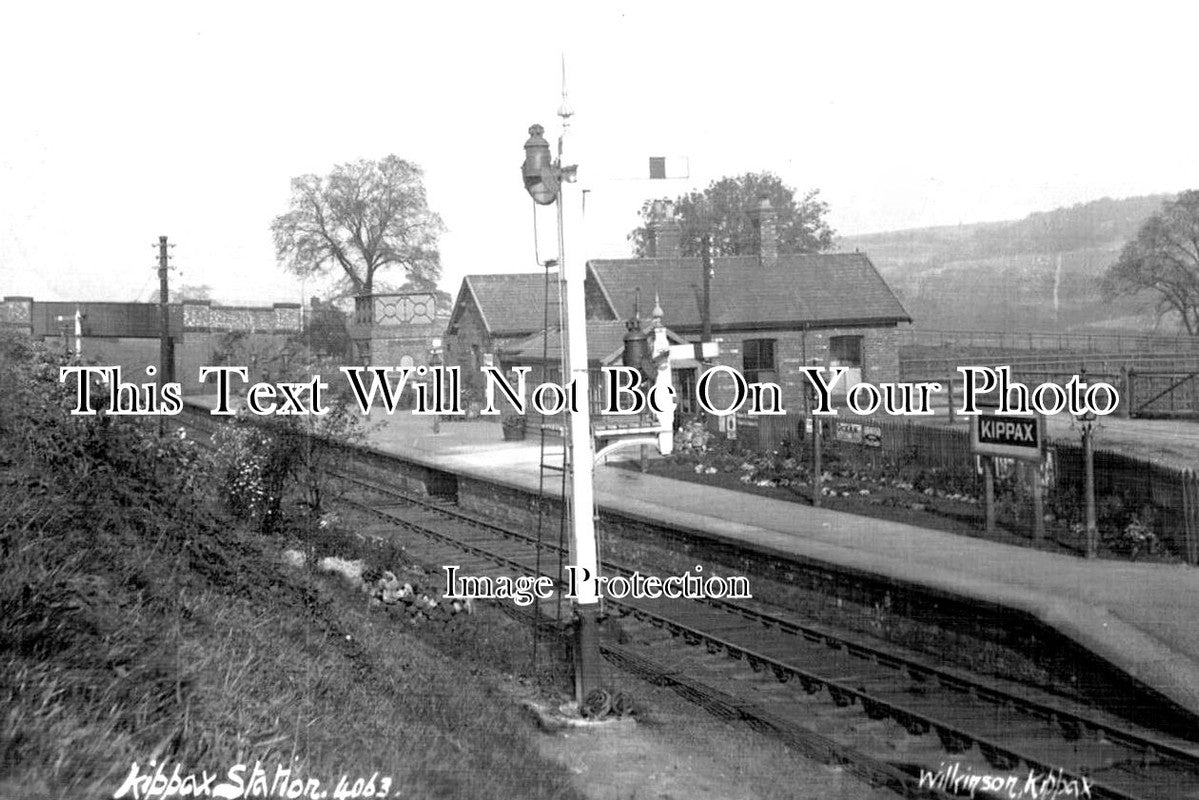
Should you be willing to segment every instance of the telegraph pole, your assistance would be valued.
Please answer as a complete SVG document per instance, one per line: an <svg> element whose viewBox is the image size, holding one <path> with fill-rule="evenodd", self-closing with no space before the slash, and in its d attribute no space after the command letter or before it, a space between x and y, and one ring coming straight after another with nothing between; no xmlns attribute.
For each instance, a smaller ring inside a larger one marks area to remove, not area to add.
<svg viewBox="0 0 1199 800"><path fill-rule="evenodd" d="M711 301L711 283L714 273L713 243L711 234L703 234L701 249L703 275L702 280L702 318L701 343L707 343L712 341L710 299Z"/></svg>
<svg viewBox="0 0 1199 800"><path fill-rule="evenodd" d="M159 397L162 398L166 382L173 380L173 365L170 351L169 328L168 283L168 236L159 236L159 265L158 269L160 286L160 354L158 372ZM164 417L159 415L159 434L163 433L165 429Z"/></svg>

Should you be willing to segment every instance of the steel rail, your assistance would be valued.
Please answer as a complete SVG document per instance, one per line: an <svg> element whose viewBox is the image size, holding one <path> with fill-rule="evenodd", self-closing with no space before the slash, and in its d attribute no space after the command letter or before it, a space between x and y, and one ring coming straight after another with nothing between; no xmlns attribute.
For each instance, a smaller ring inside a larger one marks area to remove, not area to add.
<svg viewBox="0 0 1199 800"><path fill-rule="evenodd" d="M1090 780L1094 796L1130 800L1140 797L1109 785L1092 774L1063 769L1034 756L966 730L924 711L904 706L828 676L810 672L791 663L632 602L607 599L622 617L631 617L665 629L691 646L703 643L711 654L722 653L735 660L744 660L755 673L768 667L781 684L797 678L807 694L814 694L825 688L838 708L858 703L870 719L892 718L913 735L935 730L946 752L959 754L976 744L984 758L997 769L1010 769L1022 762L1033 768ZM765 628L844 650L853 656L905 674L912 681L923 682L934 676L943 688L997 706L1018 709L1021 713L1046 722L1066 741L1077 740L1083 733L1140 755L1143 765L1168 760L1190 772L1199 772L1199 755L1163 741L1121 730L1117 726L1005 691L914 660L903 655L855 642L726 600L708 600L710 607L762 624ZM338 476L365 489L493 533L505 539L531 543L530 537L420 496L355 475L343 473ZM530 565L406 519L397 513L345 498L341 500L383 520L524 574ZM614 572L633 574L630 568L607 561L603 565ZM556 545L542 545L554 551Z"/></svg>
<svg viewBox="0 0 1199 800"><path fill-rule="evenodd" d="M606 603L619 609L621 617L630 616L662 628L691 645L704 644L711 654L723 653L734 660L744 660L755 673L768 667L781 684L797 678L807 695L826 690L837 707L859 704L870 719L893 719L913 736L935 731L947 753L961 753L975 745L993 768L1010 770L1022 762L1032 768L1091 781L1093 796L1118 800L1139 800L1140 796L1114 787L1093 775L1058 766L1025 752L960 727L926 711L914 709L874 695L835 678L811 672L796 665L627 600L606 599ZM1021 706L1022 712L1048 723L1063 741L1077 740L1084 733L1135 752L1144 766L1167 755L1180 766L1199 773L1199 756L1171 745L1120 730L1109 724L1095 721L1068 711L1037 704L1039 713L1030 715L1026 708L1031 705L1027 699L949 675L942 687L992 704ZM525 575L530 565L486 550L405 519L393 512L343 498L346 502L381 519L493 561ZM506 539L524 539L528 537L392 488L357 479L366 488L480 527L500 533ZM909 665L930 675L946 674L898 655L837 639L836 644L852 654L866 654L882 666ZM831 642L827 634L816 633L824 644ZM796 634L780 624L779 632ZM1129 763L1120 760L1104 769ZM604 562L610 569L628 569ZM792 623L790 627L803 631L802 627Z"/></svg>

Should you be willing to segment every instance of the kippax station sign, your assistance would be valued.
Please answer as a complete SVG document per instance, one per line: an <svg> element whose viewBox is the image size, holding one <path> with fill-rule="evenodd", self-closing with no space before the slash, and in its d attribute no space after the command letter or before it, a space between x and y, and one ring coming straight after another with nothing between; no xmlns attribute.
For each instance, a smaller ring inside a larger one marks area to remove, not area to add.
<svg viewBox="0 0 1199 800"><path fill-rule="evenodd" d="M993 409L983 408L973 419L971 425L971 447L974 454L1037 461L1042 461L1044 439L1044 417L1038 416L999 414Z"/></svg>

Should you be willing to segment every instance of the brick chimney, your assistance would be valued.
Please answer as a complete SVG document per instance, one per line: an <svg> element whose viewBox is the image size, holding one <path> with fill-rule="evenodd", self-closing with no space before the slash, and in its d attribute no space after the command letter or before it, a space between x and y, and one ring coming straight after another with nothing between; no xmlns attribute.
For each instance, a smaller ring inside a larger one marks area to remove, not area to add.
<svg viewBox="0 0 1199 800"><path fill-rule="evenodd" d="M755 235L756 244L761 264L765 267L772 267L777 265L779 256L778 247L777 212L772 206L768 197L763 195L756 206L750 213Z"/></svg>
<svg viewBox="0 0 1199 800"><path fill-rule="evenodd" d="M647 257L655 258L677 258L681 256L681 224L676 216L673 203L655 200L651 207L650 218L647 226L648 232Z"/></svg>

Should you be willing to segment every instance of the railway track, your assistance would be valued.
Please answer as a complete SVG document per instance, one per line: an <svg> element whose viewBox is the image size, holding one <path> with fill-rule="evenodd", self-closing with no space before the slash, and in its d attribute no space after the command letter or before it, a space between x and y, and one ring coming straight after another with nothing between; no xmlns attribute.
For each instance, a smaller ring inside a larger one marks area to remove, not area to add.
<svg viewBox="0 0 1199 800"><path fill-rule="evenodd" d="M862 777L908 796L1089 797L1159 800L1199 799L1199 745L1158 735L1107 716L1049 702L921 662L895 650L811 626L781 610L744 600L675 600L663 599L606 599L608 634L601 645L609 661L660 684L668 685L711 711L775 733L808 755L842 765ZM404 491L359 468L339 474L354 489L343 501L377 522L363 533L384 538L402 535L409 553L430 565L459 564L463 575L534 575L540 562L557 560L559 549L528 536L466 513L449 503ZM605 575L631 575L633 567L604 561ZM542 619L554 618L553 600L534 605Z"/></svg>

